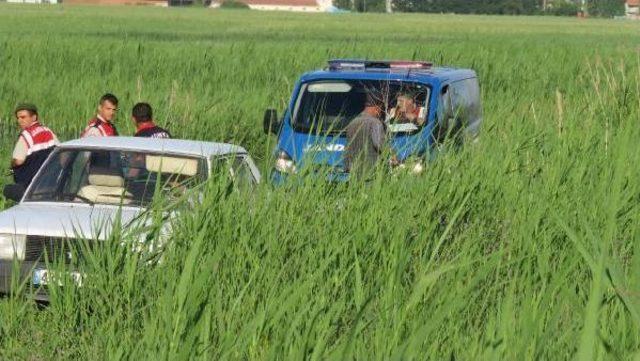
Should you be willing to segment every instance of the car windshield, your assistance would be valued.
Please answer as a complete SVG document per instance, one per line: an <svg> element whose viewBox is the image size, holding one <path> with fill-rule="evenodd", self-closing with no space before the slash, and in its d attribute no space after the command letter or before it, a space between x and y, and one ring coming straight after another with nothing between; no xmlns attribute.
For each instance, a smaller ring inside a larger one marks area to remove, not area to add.
<svg viewBox="0 0 640 361"><path fill-rule="evenodd" d="M342 132L351 121L363 112L367 99L372 99L384 109L383 117L391 133L405 133L419 130L425 124L428 111L429 87L422 84L394 81L350 80L312 81L303 85L296 103L292 125L296 131L326 134L336 134Z"/></svg>
<svg viewBox="0 0 640 361"><path fill-rule="evenodd" d="M146 206L158 192L169 196L181 194L205 180L207 172L205 159L178 155L159 154L131 151L108 151L73 149L71 150L60 150L54 153L34 180L31 188L25 197L25 201L68 202L98 204L108 204L134 206Z"/></svg>

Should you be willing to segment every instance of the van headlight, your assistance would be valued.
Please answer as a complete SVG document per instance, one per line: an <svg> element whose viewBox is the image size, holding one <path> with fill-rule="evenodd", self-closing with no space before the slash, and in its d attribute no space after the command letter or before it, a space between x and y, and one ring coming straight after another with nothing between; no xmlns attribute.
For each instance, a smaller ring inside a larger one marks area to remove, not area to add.
<svg viewBox="0 0 640 361"><path fill-rule="evenodd" d="M424 165L420 162L416 162L411 169L411 172L414 174L421 174L424 170Z"/></svg>
<svg viewBox="0 0 640 361"><path fill-rule="evenodd" d="M278 154L275 164L275 169L280 172L293 174L297 172L297 170L294 162L288 154L281 150Z"/></svg>
<svg viewBox="0 0 640 361"><path fill-rule="evenodd" d="M425 164L419 159L410 159L408 160L400 163L396 165L395 166L396 169L400 171L407 172L416 175L422 174L425 169Z"/></svg>
<svg viewBox="0 0 640 361"><path fill-rule="evenodd" d="M18 260L24 260L25 256L26 235L6 234L0 234L0 260L13 260L14 258Z"/></svg>

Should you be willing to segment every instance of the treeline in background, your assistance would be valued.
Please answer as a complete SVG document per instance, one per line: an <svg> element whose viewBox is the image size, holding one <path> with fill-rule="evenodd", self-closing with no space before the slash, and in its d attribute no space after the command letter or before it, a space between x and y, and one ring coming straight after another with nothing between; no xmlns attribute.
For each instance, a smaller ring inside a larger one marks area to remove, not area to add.
<svg viewBox="0 0 640 361"><path fill-rule="evenodd" d="M387 6L391 5L392 11L409 12L479 14L540 15L574 16L579 13L584 13L590 16L607 17L619 16L624 14L624 6L625 0L475 0L471 1L467 0L334 0L334 5L340 8L358 12L383 12L387 10Z"/></svg>

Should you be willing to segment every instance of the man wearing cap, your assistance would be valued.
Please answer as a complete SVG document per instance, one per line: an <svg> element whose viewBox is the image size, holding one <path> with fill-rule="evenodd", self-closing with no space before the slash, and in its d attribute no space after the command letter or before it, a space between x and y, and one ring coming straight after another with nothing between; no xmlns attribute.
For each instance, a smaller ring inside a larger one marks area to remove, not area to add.
<svg viewBox="0 0 640 361"><path fill-rule="evenodd" d="M153 119L152 108L148 103L137 103L132 110L132 120L136 128L135 137L164 138L171 138L171 134L166 130L156 125Z"/></svg>
<svg viewBox="0 0 640 361"><path fill-rule="evenodd" d="M50 129L40 124L36 106L32 104L21 104L16 108L14 113L21 131L13 151L11 163L11 167L14 177L14 182L26 188L29 184L46 159L55 146L59 144L57 137Z"/></svg>
<svg viewBox="0 0 640 361"><path fill-rule="evenodd" d="M81 138L89 137L118 136L118 132L113 122L117 111L118 101L117 97L113 94L107 93L100 98L96 116L90 120L87 126L81 134Z"/></svg>
<svg viewBox="0 0 640 361"><path fill-rule="evenodd" d="M376 100L373 96L368 95L363 112L351 121L345 129L348 141L345 151L344 157L346 170L355 175L361 175L373 169L382 151L386 135L385 127L381 117L383 113L383 106L381 101Z"/></svg>

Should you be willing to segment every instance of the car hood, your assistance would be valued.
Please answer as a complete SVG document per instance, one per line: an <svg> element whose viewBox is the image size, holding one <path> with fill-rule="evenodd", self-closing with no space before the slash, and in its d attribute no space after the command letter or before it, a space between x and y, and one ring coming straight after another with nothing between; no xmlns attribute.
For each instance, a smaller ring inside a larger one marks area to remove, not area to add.
<svg viewBox="0 0 640 361"><path fill-rule="evenodd" d="M133 221L143 210L143 208L80 204L66 204L62 205L46 203L22 203L0 213L0 233L4 233L73 238L77 237L106 239L113 228L113 224L119 220L121 225L125 226Z"/></svg>

